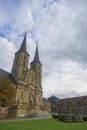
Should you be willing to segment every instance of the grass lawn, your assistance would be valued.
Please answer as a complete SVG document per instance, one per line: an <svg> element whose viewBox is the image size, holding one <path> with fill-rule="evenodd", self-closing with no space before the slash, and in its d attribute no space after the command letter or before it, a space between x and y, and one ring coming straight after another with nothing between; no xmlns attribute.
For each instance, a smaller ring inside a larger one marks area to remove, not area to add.
<svg viewBox="0 0 87 130"><path fill-rule="evenodd" d="M20 121L6 122L0 122L0 130L87 130L87 122L79 123L69 123L59 122L58 120L52 119L44 119L42 120L30 120Z"/></svg>

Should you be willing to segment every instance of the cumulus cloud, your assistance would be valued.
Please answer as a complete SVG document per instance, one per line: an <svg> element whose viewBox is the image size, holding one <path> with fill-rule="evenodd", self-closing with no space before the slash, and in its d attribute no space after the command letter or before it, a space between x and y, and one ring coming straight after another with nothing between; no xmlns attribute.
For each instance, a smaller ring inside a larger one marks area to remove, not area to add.
<svg viewBox="0 0 87 130"><path fill-rule="evenodd" d="M87 80L86 82L87 76L87 69L83 69L83 67L76 62L73 62L69 60L67 60L63 61L65 60L62 61L58 63L57 62L58 69L55 64L54 67L51 67L50 70L49 74L44 78L43 83L44 93L45 91L44 96L48 97L48 93L49 91L49 95L53 95L55 92L55 95L61 97L61 98L75 96L87 94Z"/></svg>
<svg viewBox="0 0 87 130"><path fill-rule="evenodd" d="M62 0L35 0L37 1L31 0L2 0L4 1L0 1L0 10L1 14L0 21L0 37L1 35L0 41L1 39L0 46L0 53L3 57L0 57L0 64L3 69L10 70L12 64L11 57L14 53L14 52L18 50L22 42L25 31L27 31L27 36L28 52L31 54L30 61L31 62L34 56L35 48L35 40L37 40L39 45L39 48L40 58L43 65L43 86L44 96L47 97L51 95L55 95L61 97L66 97L84 95L86 94L87 86L86 80L87 78L87 28L86 24L87 14L87 1L85 0L66 0L68 1ZM9 47L10 49L9 53L7 56L6 49L7 51ZM10 60L6 61L4 59L8 59L9 56ZM5 51L2 51L3 46ZM9 64L9 61L11 61L11 64Z"/></svg>
<svg viewBox="0 0 87 130"><path fill-rule="evenodd" d="M9 41L5 38L0 37L0 68L4 69L8 71L11 71L11 67L13 62L14 54L16 51L16 49L13 43Z"/></svg>

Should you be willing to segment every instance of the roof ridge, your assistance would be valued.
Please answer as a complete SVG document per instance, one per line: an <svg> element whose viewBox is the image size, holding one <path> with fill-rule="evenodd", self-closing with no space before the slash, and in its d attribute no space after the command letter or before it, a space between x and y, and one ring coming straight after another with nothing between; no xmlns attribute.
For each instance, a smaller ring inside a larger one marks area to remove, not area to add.
<svg viewBox="0 0 87 130"><path fill-rule="evenodd" d="M0 68L0 70L5 72L11 74L11 73L7 71Z"/></svg>

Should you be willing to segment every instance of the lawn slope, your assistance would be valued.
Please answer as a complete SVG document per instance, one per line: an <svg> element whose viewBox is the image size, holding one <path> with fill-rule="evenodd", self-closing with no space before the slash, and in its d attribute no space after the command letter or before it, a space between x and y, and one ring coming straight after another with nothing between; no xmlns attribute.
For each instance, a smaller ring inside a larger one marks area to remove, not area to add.
<svg viewBox="0 0 87 130"><path fill-rule="evenodd" d="M20 121L6 122L0 122L0 130L87 130L87 122L79 123L69 123L59 122L58 120L52 119L45 119L43 120L32 120Z"/></svg>

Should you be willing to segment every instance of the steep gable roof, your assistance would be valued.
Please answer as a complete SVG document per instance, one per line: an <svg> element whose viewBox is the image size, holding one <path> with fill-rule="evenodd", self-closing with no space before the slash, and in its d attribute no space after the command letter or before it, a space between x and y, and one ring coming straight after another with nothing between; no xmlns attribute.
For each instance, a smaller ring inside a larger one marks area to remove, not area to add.
<svg viewBox="0 0 87 130"><path fill-rule="evenodd" d="M14 78L13 78L12 74L8 72L1 69L0 70L0 78L7 78L8 79L14 83L16 83Z"/></svg>

